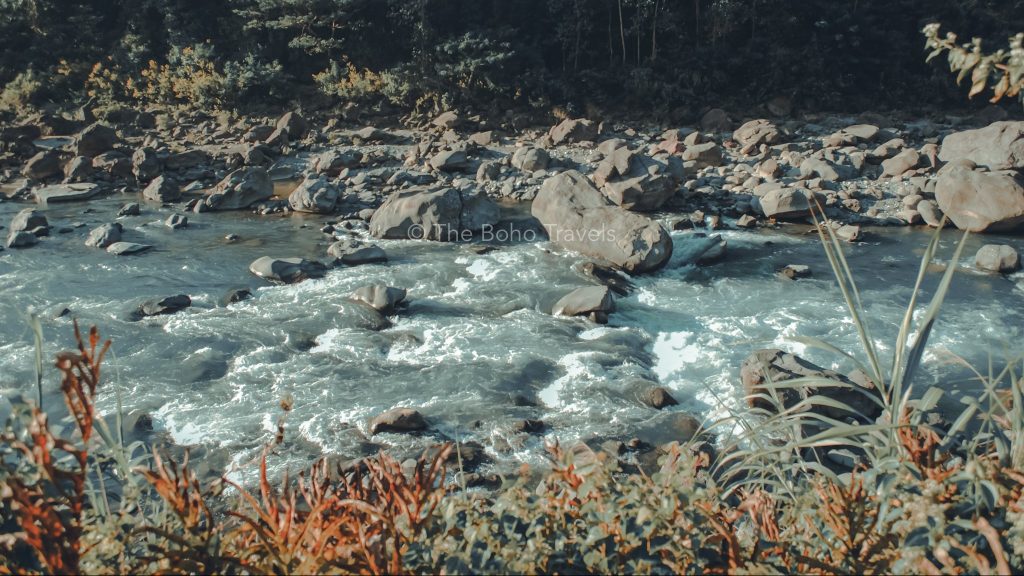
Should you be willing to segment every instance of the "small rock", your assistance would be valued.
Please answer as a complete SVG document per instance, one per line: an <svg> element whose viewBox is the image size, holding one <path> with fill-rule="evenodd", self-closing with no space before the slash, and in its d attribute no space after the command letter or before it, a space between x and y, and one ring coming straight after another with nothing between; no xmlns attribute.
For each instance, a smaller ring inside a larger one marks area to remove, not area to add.
<svg viewBox="0 0 1024 576"><path fill-rule="evenodd" d="M381 284L377 284L361 287L351 294L351 298L356 301L364 303L383 314L388 315L394 314L397 306L403 303L407 295L407 291L402 288L392 287Z"/></svg>
<svg viewBox="0 0 1024 576"><path fill-rule="evenodd" d="M370 424L370 434L375 435L382 432L401 433L409 433L425 431L429 427L427 422L420 412L414 409L408 408L395 408L379 415L373 418Z"/></svg>
<svg viewBox="0 0 1024 576"><path fill-rule="evenodd" d="M678 405L678 402L665 387L657 386L644 391L641 397L641 401L646 405L659 410L669 406Z"/></svg>
<svg viewBox="0 0 1024 576"><path fill-rule="evenodd" d="M1021 269L1021 264L1019 254L1015 249L1007 245L1001 245L989 244L983 246L977 253L975 259L975 266L979 269L993 272L1004 273L1011 273Z"/></svg>
<svg viewBox="0 0 1024 576"><path fill-rule="evenodd" d="M109 224L104 224L92 230L85 241L86 246L101 248L107 248L111 245L121 240L123 229L120 223L111 223Z"/></svg>
<svg viewBox="0 0 1024 576"><path fill-rule="evenodd" d="M184 228L188 226L188 219L186 216L178 214L172 214L165 220L164 224L168 227L175 230Z"/></svg>
<svg viewBox="0 0 1024 576"><path fill-rule="evenodd" d="M812 276L812 273L810 267L806 265L795 265L791 264L784 267L779 271L779 274L784 277L790 279L808 278Z"/></svg>

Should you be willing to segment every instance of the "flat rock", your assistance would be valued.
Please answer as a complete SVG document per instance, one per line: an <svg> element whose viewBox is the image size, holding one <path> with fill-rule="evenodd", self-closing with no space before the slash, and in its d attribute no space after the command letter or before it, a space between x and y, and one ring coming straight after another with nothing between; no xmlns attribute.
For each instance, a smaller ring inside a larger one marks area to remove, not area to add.
<svg viewBox="0 0 1024 576"><path fill-rule="evenodd" d="M151 245L120 241L110 244L107 248L107 252L116 255L132 255L141 253L152 249Z"/></svg>
<svg viewBox="0 0 1024 576"><path fill-rule="evenodd" d="M55 202L63 202L87 200L93 197L100 191L100 187L96 184L92 183L75 183L71 184L62 184L43 187L32 190L38 204L45 204Z"/></svg>
<svg viewBox="0 0 1024 576"><path fill-rule="evenodd" d="M608 314L615 310L614 298L607 286L591 286L576 289L559 300L553 307L552 314L558 316L585 316L598 323L607 323Z"/></svg>
<svg viewBox="0 0 1024 576"><path fill-rule="evenodd" d="M311 278L321 278L326 272L326 268L322 263L299 258L275 258L264 256L252 262L249 269L253 274L270 281L285 284L296 283Z"/></svg>
<svg viewBox="0 0 1024 576"><path fill-rule="evenodd" d="M156 300L148 301L141 305L138 311L138 315L147 317L152 316L171 314L190 307L192 302L190 297L186 295L175 295Z"/></svg>

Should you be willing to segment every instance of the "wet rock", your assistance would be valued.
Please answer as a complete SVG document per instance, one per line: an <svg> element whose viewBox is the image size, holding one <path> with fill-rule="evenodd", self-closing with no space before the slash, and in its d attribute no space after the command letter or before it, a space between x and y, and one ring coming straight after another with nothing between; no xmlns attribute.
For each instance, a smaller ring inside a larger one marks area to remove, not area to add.
<svg viewBox="0 0 1024 576"><path fill-rule="evenodd" d="M61 173L60 158L56 152L50 151L41 151L30 158L26 163L22 169L22 173L25 177L37 180L42 180Z"/></svg>
<svg viewBox="0 0 1024 576"><path fill-rule="evenodd" d="M339 196L339 189L324 177L315 177L304 180L289 196L289 205L294 211L312 213L329 214L333 212Z"/></svg>
<svg viewBox="0 0 1024 576"><path fill-rule="evenodd" d="M297 112L291 111L280 117L276 123L275 128L286 132L290 141L295 141L303 139L309 131L309 125L305 118Z"/></svg>
<svg viewBox="0 0 1024 576"><path fill-rule="evenodd" d="M106 249L108 253L118 256L125 255L133 255L142 253L152 249L151 245L120 241L110 244Z"/></svg>
<svg viewBox="0 0 1024 576"><path fill-rule="evenodd" d="M432 168L444 172L460 171L468 168L468 159L466 153L461 150L443 150L432 157L429 162Z"/></svg>
<svg viewBox="0 0 1024 576"><path fill-rule="evenodd" d="M172 214L164 222L165 226L174 230L186 228L188 225L188 219L186 216L179 214Z"/></svg>
<svg viewBox="0 0 1024 576"><path fill-rule="evenodd" d="M312 278L321 278L326 272L326 267L320 262L307 260L300 258L275 258L264 256L252 262L249 268L252 273L269 281L285 284L291 284Z"/></svg>
<svg viewBox="0 0 1024 576"><path fill-rule="evenodd" d="M123 227L118 223L110 223L101 225L91 231L88 236L85 242L86 246L101 248L106 248L115 243L121 241Z"/></svg>
<svg viewBox="0 0 1024 576"><path fill-rule="evenodd" d="M978 166L983 166L992 171L1015 169L1024 169L1024 121L1003 121L994 123L984 128L953 133L943 138L939 159L944 162L968 160Z"/></svg>
<svg viewBox="0 0 1024 576"><path fill-rule="evenodd" d="M27 231L19 231L11 230L9 233L5 243L6 248L26 248L36 245L39 241L36 235Z"/></svg>
<svg viewBox="0 0 1024 576"><path fill-rule="evenodd" d="M547 169L550 161L550 156L546 150L534 147L521 147L516 150L512 156L511 161L512 166L524 172L533 172Z"/></svg>
<svg viewBox="0 0 1024 576"><path fill-rule="evenodd" d="M767 217L779 220L802 219L810 216L812 194L805 189L781 188L769 192L758 200L763 214Z"/></svg>
<svg viewBox="0 0 1024 576"><path fill-rule="evenodd" d="M580 267L583 274L591 278L608 287L619 296L627 296L636 286L624 275L613 268L591 262L587 262Z"/></svg>
<svg viewBox="0 0 1024 576"><path fill-rule="evenodd" d="M381 331L391 327L392 323L389 319L375 309L361 301L350 300L342 305L339 313L339 317L343 325L373 331Z"/></svg>
<svg viewBox="0 0 1024 576"><path fill-rule="evenodd" d="M248 299L252 297L252 291L248 288L235 288L228 291L222 299L222 304L226 306L230 304L239 302Z"/></svg>
<svg viewBox="0 0 1024 576"><path fill-rule="evenodd" d="M158 176L151 181L142 191L143 198L150 201L162 203L169 203L179 201L182 195L179 184L172 178L165 176Z"/></svg>
<svg viewBox="0 0 1024 576"><path fill-rule="evenodd" d="M939 175L935 190L935 195L939 207L959 229L975 232L994 232L1015 230L1024 225L1024 176L1015 171L983 172L971 169L967 166L946 167Z"/></svg>
<svg viewBox="0 0 1024 576"><path fill-rule="evenodd" d="M328 255L335 258L335 264L343 264L349 266L353 266L366 264L387 262L387 256L384 250L376 245L368 244L353 240L343 240L335 243L330 246L327 251Z"/></svg>
<svg viewBox="0 0 1024 576"><path fill-rule="evenodd" d="M749 229L755 228L757 225L757 220L752 216L748 214L744 214L737 220L736 225L738 228Z"/></svg>
<svg viewBox="0 0 1024 576"><path fill-rule="evenodd" d="M527 419L515 421L510 427L510 432L515 433L540 434L544 432L546 428L545 422L538 420Z"/></svg>
<svg viewBox="0 0 1024 576"><path fill-rule="evenodd" d="M407 291L402 288L393 287L382 284L377 284L361 287L351 294L351 298L355 301L364 303L385 315L391 315L395 313L397 307L403 303L407 295Z"/></svg>
<svg viewBox="0 0 1024 576"><path fill-rule="evenodd" d="M96 123L91 125L78 134L76 138L76 154L81 156L94 157L106 152L112 150L119 140L114 129L99 123Z"/></svg>
<svg viewBox="0 0 1024 576"><path fill-rule="evenodd" d="M270 199L273 195L273 184L267 171L260 167L250 167L237 170L229 174L220 182L206 198L203 203L208 210L234 210L245 209L256 203Z"/></svg>
<svg viewBox="0 0 1024 576"><path fill-rule="evenodd" d="M660 410L666 407L671 406L678 405L678 402L665 387L657 386L644 390L640 397L642 403L650 407Z"/></svg>
<svg viewBox="0 0 1024 576"><path fill-rule="evenodd" d="M182 294L163 298L159 300L154 300L148 301L141 305L138 311L138 316L147 317L171 314L190 307L192 302L190 297Z"/></svg>
<svg viewBox="0 0 1024 576"><path fill-rule="evenodd" d="M651 211L659 208L680 189L681 182L684 177L684 168L678 158L673 156L664 159L660 159L634 153L624 146L615 150L599 164L594 174L594 181L600 188L603 194L616 204L628 210Z"/></svg>
<svg viewBox="0 0 1024 576"><path fill-rule="evenodd" d="M492 201L480 195L461 192L453 188L434 190L423 188L414 188L393 193L372 216L369 223L369 233L378 238L401 239L419 239L443 241L456 241L470 239L473 233L497 223L500 213L498 206Z"/></svg>
<svg viewBox="0 0 1024 576"><path fill-rule="evenodd" d="M394 408L373 418L370 423L370 434L374 435L385 432L396 433L412 433L426 431L429 427L427 421L419 411L411 408Z"/></svg>
<svg viewBox="0 0 1024 576"><path fill-rule="evenodd" d="M22 210L12 218L9 227L9 232L30 231L35 230L40 228L49 229L49 225L46 216L40 211L31 208L27 208Z"/></svg>
<svg viewBox="0 0 1024 576"><path fill-rule="evenodd" d="M157 153L154 149L147 147L142 147L134 151L131 159L132 165L132 172L139 182L148 182L159 175L162 168L161 162Z"/></svg>
<svg viewBox="0 0 1024 576"><path fill-rule="evenodd" d="M607 286L591 286L577 289L571 292L559 300L553 307L552 314L556 316L584 316L589 318L593 321L602 324L607 323L609 313L614 312L615 308L614 298Z"/></svg>
<svg viewBox="0 0 1024 576"><path fill-rule="evenodd" d="M841 225L834 228L835 236L841 240L848 242L855 242L861 240L861 230L859 226L855 225Z"/></svg>
<svg viewBox="0 0 1024 576"><path fill-rule="evenodd" d="M875 401L879 392L873 387L867 387L831 370L826 370L795 355L776 349L762 349L751 354L741 365L741 379L751 407L774 411L775 407L770 400L760 397L771 395L764 386L768 383L779 384L799 378L805 378L828 382L829 385L809 383L791 388L777 388L775 392L784 408L791 408L803 400L812 396L819 395L841 403L854 409L854 413L828 405L815 405L813 410L842 422L852 418L862 421L873 421L881 412L881 405Z"/></svg>
<svg viewBox="0 0 1024 576"><path fill-rule="evenodd" d="M1021 269L1020 257L1016 250L1010 246L1006 245L1002 245L988 244L979 249L975 258L975 266L979 269L993 272L1004 273L1011 273Z"/></svg>
<svg viewBox="0 0 1024 576"><path fill-rule="evenodd" d="M597 126L593 121L585 119L567 119L550 129L549 135L553 144L558 145L588 141L596 141L598 134Z"/></svg>
<svg viewBox="0 0 1024 576"><path fill-rule="evenodd" d="M141 214L141 209L139 203L134 202L124 204L120 207L117 213L117 217L133 216L137 216Z"/></svg>
<svg viewBox="0 0 1024 576"><path fill-rule="evenodd" d="M33 189L33 194L37 202L41 204L87 200L99 193L101 189L97 184L91 183L76 183L72 184L60 184Z"/></svg>
<svg viewBox="0 0 1024 576"><path fill-rule="evenodd" d="M606 197L578 171L568 171L546 179L533 203L531 210L534 217L539 220L553 243L589 256L602 259L631 273L641 273L657 270L667 263L672 253L672 241L667 231L653 220L610 204Z"/></svg>
<svg viewBox="0 0 1024 576"><path fill-rule="evenodd" d="M779 273L782 277L793 280L803 278L808 278L812 276L812 272L809 266L805 265L796 265L792 264L786 266L779 270Z"/></svg>

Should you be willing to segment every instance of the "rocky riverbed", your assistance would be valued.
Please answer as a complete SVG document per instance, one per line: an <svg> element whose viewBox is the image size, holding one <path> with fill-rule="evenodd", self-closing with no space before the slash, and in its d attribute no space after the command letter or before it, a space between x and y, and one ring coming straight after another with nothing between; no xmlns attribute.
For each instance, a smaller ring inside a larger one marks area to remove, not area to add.
<svg viewBox="0 0 1024 576"><path fill-rule="evenodd" d="M977 231L933 342L979 364L1020 353L1022 280L1018 251L1024 247L1024 123L987 118L898 119L879 115L739 118L712 109L691 127L640 126L575 119L535 128L517 118L495 122L449 112L419 126L355 125L291 112L269 119L118 110L101 119L50 115L3 127L0 277L0 385L9 393L33 390L33 349L24 315L29 308L41 315L49 353L69 343L70 318L97 325L116 342L107 373L141 438L195 446L220 467L248 463L274 433L282 399L291 404L288 465L302 465L323 452L349 462L384 449L409 456L446 438L463 442L481 481L518 463L539 461L544 441L586 442L647 464L662 443L687 439L704 418L720 416L759 384L750 359L780 375L835 369L834 379L871 387L837 359L805 349L792 338L811 335L855 351L858 342L809 221L811 204L819 202L838 235L846 241L877 335L893 336L930 232L946 213L955 226L944 232L945 255L960 236L955 227ZM933 351L918 385L970 389L963 372L948 366ZM112 414L116 395L106 394L102 409ZM778 348L804 357L761 351Z"/></svg>

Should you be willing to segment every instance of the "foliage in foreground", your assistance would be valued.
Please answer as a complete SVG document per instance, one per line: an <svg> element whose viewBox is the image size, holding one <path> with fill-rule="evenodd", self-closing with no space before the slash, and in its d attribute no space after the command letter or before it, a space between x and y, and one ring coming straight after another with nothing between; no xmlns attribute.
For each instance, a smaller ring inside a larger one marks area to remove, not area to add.
<svg viewBox="0 0 1024 576"><path fill-rule="evenodd" d="M1024 104L1024 32L1019 33L1009 39L1009 47L992 53L984 53L982 46L982 40L977 37L962 45L957 44L957 34L948 31L944 37L939 36L939 24L930 24L924 28L923 33L926 38L926 47L931 50L928 61L946 52L950 71L957 74L958 85L966 78L970 78L971 86L969 97L974 97L989 88L993 91L992 103L998 102L1005 97L1019 97Z"/></svg>
<svg viewBox="0 0 1024 576"><path fill-rule="evenodd" d="M932 418L941 392L933 389L912 401L909 384L957 261L954 256L914 334L910 334L917 292L938 247L938 232L926 252L890 372L883 369L862 317L860 299L834 235L821 235L866 348L867 372L878 387L882 416L870 424L836 420L815 408L853 409L823 395L786 406L777 401L779 392L808 382L788 381L769 385L762 400L775 401L774 409L723 420L708 429L721 435L717 455L698 440L666 446L657 473L623 473L607 455L551 446L551 470L538 482L525 472L494 494L465 492L447 473L452 447L421 457L411 471L384 454L349 470L332 470L321 461L295 479L271 483L266 464L284 435L283 421L264 454L255 494L227 480L203 485L186 460L181 465L123 442L94 411L105 345L94 328L74 351L57 357L72 433L59 435L40 409L28 402L16 405L0 441L0 573L311 573L315 572L404 573L728 572L779 573L1018 573L1024 570L1024 384L1018 359L1001 372L977 376L983 390L950 425ZM855 464L844 469L824 456L834 451L849 454Z"/></svg>

